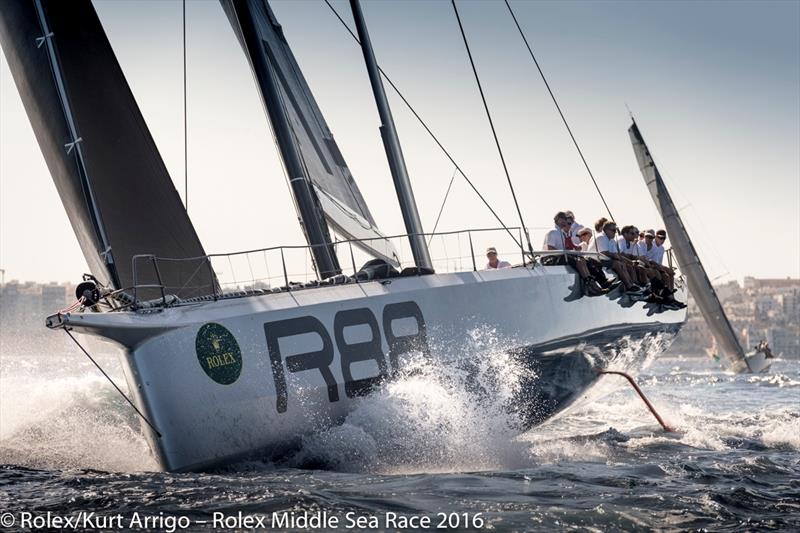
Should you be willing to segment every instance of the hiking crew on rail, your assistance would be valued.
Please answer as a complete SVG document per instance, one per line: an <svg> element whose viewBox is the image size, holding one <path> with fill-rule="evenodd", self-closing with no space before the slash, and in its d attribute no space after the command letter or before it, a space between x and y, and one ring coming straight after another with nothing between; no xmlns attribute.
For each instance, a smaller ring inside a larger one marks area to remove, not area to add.
<svg viewBox="0 0 800 533"><path fill-rule="evenodd" d="M670 267L662 265L667 231L662 229L655 232L651 229L641 232L634 226L630 225L622 227L617 237L618 228L615 222L602 217L594 224L595 232L576 222L574 214L570 211L559 211L554 217L554 227L545 235L543 250L551 251L586 252L600 256L572 253L547 255L542 258L542 265L569 265L576 269L581 279L584 292L589 296L598 296L610 293L622 285L626 295L632 299L661 304L668 308L682 309L686 305L674 299L675 288L674 283L675 271ZM604 271L605 266L617 275L617 280L609 280Z"/></svg>

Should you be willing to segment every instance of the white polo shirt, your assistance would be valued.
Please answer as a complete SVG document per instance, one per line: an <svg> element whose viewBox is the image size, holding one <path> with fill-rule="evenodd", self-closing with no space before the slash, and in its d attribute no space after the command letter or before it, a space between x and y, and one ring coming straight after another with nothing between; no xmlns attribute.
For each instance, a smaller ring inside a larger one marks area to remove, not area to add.
<svg viewBox="0 0 800 533"><path fill-rule="evenodd" d="M619 253L619 248L615 239L614 238L610 238L603 232L596 234L594 239L590 243L590 250L600 252Z"/></svg>
<svg viewBox="0 0 800 533"><path fill-rule="evenodd" d="M543 250L549 250L548 245L554 249L559 250L566 250L565 241L566 236L560 228L556 227L556 228L550 230L545 236L543 244Z"/></svg>
<svg viewBox="0 0 800 533"><path fill-rule="evenodd" d="M627 241L622 235L615 240L621 253L637 256L641 255L639 247L637 241L631 242Z"/></svg>
<svg viewBox="0 0 800 533"><path fill-rule="evenodd" d="M492 267L491 264L487 262L485 269L486 270L496 269L511 268L511 264L510 263L506 261L498 260L498 263L496 267Z"/></svg>
<svg viewBox="0 0 800 533"><path fill-rule="evenodd" d="M663 246L660 246L654 243L654 244L650 252L650 256L647 258L659 264L663 264L663 259L665 250Z"/></svg>
<svg viewBox="0 0 800 533"><path fill-rule="evenodd" d="M652 255L656 246L653 244L649 250L647 249L647 245L646 241L640 241L638 245L639 251L638 255L642 256L649 260L652 260Z"/></svg>

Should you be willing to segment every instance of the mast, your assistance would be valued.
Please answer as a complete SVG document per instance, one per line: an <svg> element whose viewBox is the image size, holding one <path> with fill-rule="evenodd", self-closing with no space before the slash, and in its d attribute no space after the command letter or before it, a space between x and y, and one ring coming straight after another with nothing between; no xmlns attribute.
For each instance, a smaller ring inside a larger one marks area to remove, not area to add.
<svg viewBox="0 0 800 533"><path fill-rule="evenodd" d="M351 0L351 6L357 31L381 122L380 130L395 187L414 259L417 267L433 268L426 243L423 230L395 125L392 116L388 100L386 96L362 11L358 0Z"/></svg>
<svg viewBox="0 0 800 533"><path fill-rule="evenodd" d="M276 79L275 67L264 53L253 53L264 48L255 20L257 15L253 14L260 8L258 3L245 0L233 0L229 4L235 17L231 21L241 37L246 50L251 51L248 55L254 74L261 89L264 104L275 135L300 217L301 224L311 249L318 276L324 279L341 273L328 228L319 205L319 201L312 189L306 169L295 139L286 106L285 98Z"/></svg>

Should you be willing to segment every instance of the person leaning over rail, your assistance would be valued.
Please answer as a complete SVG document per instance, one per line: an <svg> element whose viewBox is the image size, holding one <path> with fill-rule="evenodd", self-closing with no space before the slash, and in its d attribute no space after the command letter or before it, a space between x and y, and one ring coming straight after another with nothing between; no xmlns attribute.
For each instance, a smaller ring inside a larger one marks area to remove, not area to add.
<svg viewBox="0 0 800 533"><path fill-rule="evenodd" d="M511 268L511 264L506 261L499 260L497 251L495 247L488 247L486 255L488 260L487 264L485 268L487 270L496 269Z"/></svg>
<svg viewBox="0 0 800 533"><path fill-rule="evenodd" d="M599 253L608 258L603 265L610 267L616 274L623 284L627 293L633 296L644 296L645 290L633 281L632 266L632 262L621 254L619 248L616 238L617 225L614 221L608 220L603 226L602 233L598 234L593 241L592 247Z"/></svg>
<svg viewBox="0 0 800 533"><path fill-rule="evenodd" d="M598 296L608 292L602 288L598 282L591 274L586 259L580 256L569 254L549 255L542 258L542 265L569 265L577 270L582 280L585 293L589 296ZM559 211L554 217L555 227L546 234L543 245L544 250L553 251L557 250L570 251L577 251L577 248L573 242L569 233L571 225L565 212Z"/></svg>
<svg viewBox="0 0 800 533"><path fill-rule="evenodd" d="M638 230L632 226L627 226L622 229L622 239L618 240L621 254L627 257L633 261L637 272L641 279L646 279L650 291L649 302L658 303L677 309L684 308L685 304L674 299L674 273L651 261L641 254L641 249L636 240Z"/></svg>
<svg viewBox="0 0 800 533"><path fill-rule="evenodd" d="M640 256L640 250L637 239L639 231L635 226L629 225L621 229L621 236L617 238L618 245L620 254L630 260L633 267L633 274L638 281L639 285L646 288L654 279L658 278L657 272L647 266Z"/></svg>
<svg viewBox="0 0 800 533"><path fill-rule="evenodd" d="M666 232L663 230L659 230L661 246L656 245L657 233L651 229L645 230L645 242L640 244L640 254L651 269L655 269L659 273L661 280L666 287L666 291L662 292L661 297L673 301L672 295L676 292L674 284L675 271L671 268L662 264L664 250L663 245L663 241L666 237ZM674 301L679 304L681 302Z"/></svg>

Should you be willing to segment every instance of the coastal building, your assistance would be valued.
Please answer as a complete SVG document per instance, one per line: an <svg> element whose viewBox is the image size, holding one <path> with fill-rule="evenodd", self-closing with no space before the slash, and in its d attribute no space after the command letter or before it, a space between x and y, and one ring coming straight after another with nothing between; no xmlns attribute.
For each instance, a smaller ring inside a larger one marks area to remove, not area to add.
<svg viewBox="0 0 800 533"><path fill-rule="evenodd" d="M748 350L763 340L769 342L774 354L787 358L800 358L800 278L765 279L746 277L742 286L736 280L715 286L718 296L733 327L743 346ZM689 293L687 322L671 348L670 353L691 356L705 356L713 351L713 338L691 295Z"/></svg>

